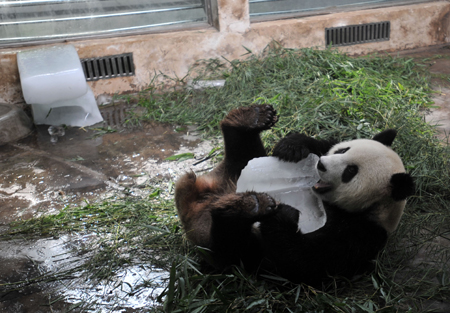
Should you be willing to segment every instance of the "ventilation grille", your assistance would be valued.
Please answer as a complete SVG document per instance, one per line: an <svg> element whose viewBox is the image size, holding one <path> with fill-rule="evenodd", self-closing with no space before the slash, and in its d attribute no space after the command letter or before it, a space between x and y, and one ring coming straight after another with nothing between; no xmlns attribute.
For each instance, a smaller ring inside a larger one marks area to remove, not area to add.
<svg viewBox="0 0 450 313"><path fill-rule="evenodd" d="M384 22L372 23L366 24L354 25L350 25L341 27L327 28L325 30L325 40L327 46L337 46L352 45L370 42L385 41L389 40L390 36L390 24L389 20Z"/></svg>
<svg viewBox="0 0 450 313"><path fill-rule="evenodd" d="M117 105L114 105L102 107L100 111L104 121L104 124L108 126L115 127L119 127L123 125L126 120L126 118L128 111L130 111L131 107L125 104L121 104Z"/></svg>
<svg viewBox="0 0 450 313"><path fill-rule="evenodd" d="M81 59L82 67L87 81L95 81L100 79L104 79L117 77L128 76L133 76L135 72L133 61L132 52L124 54L109 56L94 58L85 59Z"/></svg>

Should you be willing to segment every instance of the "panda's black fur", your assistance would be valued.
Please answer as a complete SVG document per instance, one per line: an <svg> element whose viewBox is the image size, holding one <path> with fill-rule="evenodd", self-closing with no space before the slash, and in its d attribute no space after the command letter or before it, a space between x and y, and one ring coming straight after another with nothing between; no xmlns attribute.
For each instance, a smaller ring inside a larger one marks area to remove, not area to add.
<svg viewBox="0 0 450 313"><path fill-rule="evenodd" d="M331 276L341 276L350 277L366 270L386 243L389 233L395 229L402 212L405 198L412 194L414 187L411 177L402 171L395 173L379 188L383 195L378 202L357 203L351 209L339 206L339 200L332 202L323 201L327 216L326 225L312 233L302 234L298 228L299 211L285 204L277 203L267 194L254 192L236 193L236 183L241 171L251 159L267 155L259 137L260 132L273 126L277 120L276 112L270 105L254 105L231 111L221 123L225 147L225 158L212 172L198 177L193 173L187 173L178 180L175 191L176 205L188 239L198 246L208 249L214 265L222 268L233 264L238 265L242 264L247 270L277 274L292 281L318 285ZM300 134L291 134L281 140L274 148L273 155L284 161L297 162L311 153L324 156L334 147L333 156L320 160L326 163L356 149L345 145L341 146L334 141L319 140ZM389 147L397 134L394 130L387 130L375 136L373 140ZM341 179L344 185L358 175L358 166L353 164L346 167ZM318 184L315 192L326 194L332 186ZM399 212L393 214L394 222L389 221L391 205ZM325 165L319 162L317 166L319 172L326 173Z"/></svg>

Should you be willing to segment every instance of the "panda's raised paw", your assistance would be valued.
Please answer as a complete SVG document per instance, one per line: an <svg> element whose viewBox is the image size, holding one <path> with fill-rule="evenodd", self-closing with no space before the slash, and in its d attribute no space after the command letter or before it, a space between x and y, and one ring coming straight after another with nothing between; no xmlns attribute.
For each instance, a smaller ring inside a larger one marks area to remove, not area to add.
<svg viewBox="0 0 450 313"><path fill-rule="evenodd" d="M256 114L254 118L254 128L257 129L264 130L269 129L275 125L275 124L278 120L277 111L270 105L255 105L251 106L255 111Z"/></svg>
<svg viewBox="0 0 450 313"><path fill-rule="evenodd" d="M277 111L270 105L264 104L266 105L253 105L246 107L242 107L231 111L225 118L220 125L227 127L232 127L260 131L270 129L278 120Z"/></svg>

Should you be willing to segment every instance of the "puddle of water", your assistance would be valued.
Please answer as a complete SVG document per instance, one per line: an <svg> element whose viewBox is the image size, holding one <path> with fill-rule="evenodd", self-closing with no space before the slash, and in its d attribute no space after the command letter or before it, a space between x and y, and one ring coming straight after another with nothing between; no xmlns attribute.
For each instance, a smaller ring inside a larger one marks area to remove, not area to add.
<svg viewBox="0 0 450 313"><path fill-rule="evenodd" d="M140 265L128 268L116 274L112 281L108 283L101 283L94 286L88 282L84 283L80 282L72 284L59 291L59 293L68 303L75 303L84 302L94 304L96 312L109 312L113 313L126 312L127 309L147 309L153 307L161 306L157 299L163 291L166 286L166 282L169 277L169 272L153 267Z"/></svg>
<svg viewBox="0 0 450 313"><path fill-rule="evenodd" d="M86 308L101 312L127 312L127 308L134 310L158 306L157 298L165 288L169 273L163 270L147 265L140 264L123 269L107 282L94 282L86 279L78 273L78 277L74 278L72 273L70 280L62 280L43 284L29 292L35 296L25 302L23 295L17 294L2 299L0 306L8 312L38 312L32 307L46 305L46 298L59 299L58 305L68 307L81 303L87 304ZM0 281L4 283L22 281L26 284L26 281L38 276L61 273L81 265L84 259L77 253L94 235L79 235L72 236L66 235L56 239L41 239L33 241L15 240L0 243L0 249L3 253L0 257L3 266L0 272ZM10 311L7 307L15 310Z"/></svg>
<svg viewBox="0 0 450 313"><path fill-rule="evenodd" d="M80 203L85 199L92 201L100 199L107 194L131 188L133 193L138 195L147 192L146 188L159 179L175 180L178 174L188 170L194 162L163 162L164 159L175 154L193 152L197 158L202 158L214 147L214 143L207 141L201 141L199 137L188 130L183 133L176 133L175 126L154 124L146 124L138 129L126 129L111 133L100 130L88 130L69 128L56 144L52 144L46 127L39 126L35 134L15 144L9 145L0 151L0 226L4 226L17 219L26 219L48 213L56 213L63 207L72 203ZM195 166L199 171L204 170L212 166L206 162ZM100 136L95 135L100 132Z"/></svg>

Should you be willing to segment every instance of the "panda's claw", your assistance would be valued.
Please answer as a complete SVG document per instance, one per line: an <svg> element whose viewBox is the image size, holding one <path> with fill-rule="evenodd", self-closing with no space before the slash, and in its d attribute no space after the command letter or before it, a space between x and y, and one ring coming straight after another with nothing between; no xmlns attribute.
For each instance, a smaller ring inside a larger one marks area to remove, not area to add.
<svg viewBox="0 0 450 313"><path fill-rule="evenodd" d="M270 214L276 210L277 206L277 204L275 200L270 196L264 193L255 193L251 192L250 195L253 201L252 206L250 209L249 214L253 216L264 216L268 214Z"/></svg>
<svg viewBox="0 0 450 313"><path fill-rule="evenodd" d="M255 213L255 214L259 212L259 202L256 196L255 195L251 195L251 196L254 200L255 202L255 206L251 211L251 213Z"/></svg>
<svg viewBox="0 0 450 313"><path fill-rule="evenodd" d="M224 119L221 123L221 127L234 127L238 128L251 130L262 131L270 128L278 121L277 112L271 105L261 105L256 104L246 107L242 107L231 111Z"/></svg>
<svg viewBox="0 0 450 313"><path fill-rule="evenodd" d="M274 125L278 120L277 111L270 105L254 105L251 107L255 109L254 129L263 130L269 129L274 126Z"/></svg>

